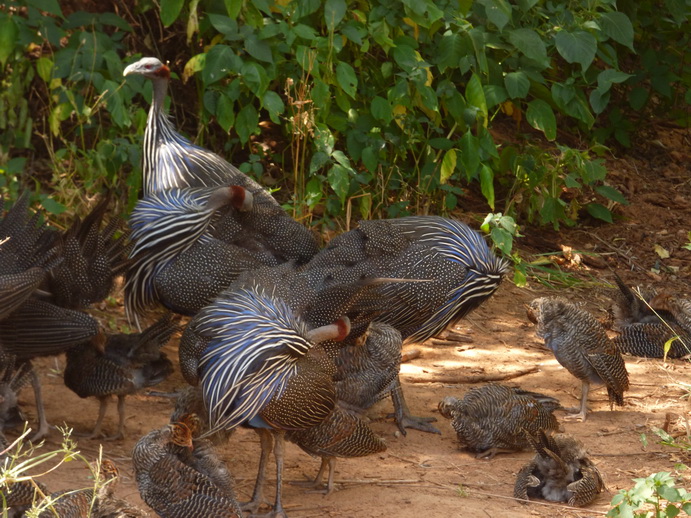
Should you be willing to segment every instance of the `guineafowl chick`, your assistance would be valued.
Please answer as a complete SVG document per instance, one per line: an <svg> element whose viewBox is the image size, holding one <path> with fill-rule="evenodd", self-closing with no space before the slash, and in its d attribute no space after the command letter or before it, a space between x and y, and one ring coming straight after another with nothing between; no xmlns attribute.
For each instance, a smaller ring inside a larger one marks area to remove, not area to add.
<svg viewBox="0 0 691 518"><path fill-rule="evenodd" d="M539 430L556 431L559 427L557 420L553 413L560 406L557 400L545 395L497 384L489 384L469 390L462 399L447 397L440 402L439 409L442 416L452 420L452 424L461 446L476 454L477 458L492 459L498 452L523 450L531 446L525 432L535 433Z"/></svg>
<svg viewBox="0 0 691 518"><path fill-rule="evenodd" d="M532 445L537 452L533 460L519 471L514 489L514 497L525 500L540 498L550 501L567 503L572 506L584 506L591 502L604 488L604 483L598 469L587 456L582 444L571 436L564 434L549 435L541 429L536 436L528 435Z"/></svg>
<svg viewBox="0 0 691 518"><path fill-rule="evenodd" d="M191 430L184 423L171 423L144 436L135 445L132 457L138 489L143 500L162 518L204 518L208 517L231 518L240 518L241 514L237 503L232 499L207 476L188 464L183 460L190 452L181 453L193 447Z"/></svg>
<svg viewBox="0 0 691 518"><path fill-rule="evenodd" d="M177 328L169 313L141 333L123 334L116 334L108 336L104 346L102 334L98 340L72 348L68 351L64 377L65 385L81 397L97 397L100 402L99 413L95 427L89 438L100 437L102 423L110 396L115 394L118 398L119 421L117 433L108 439L124 438L125 413L124 408L125 397L145 387L153 386L165 380L172 372L172 362L160 350L168 341Z"/></svg>
<svg viewBox="0 0 691 518"><path fill-rule="evenodd" d="M587 399L591 383L605 384L607 388L610 404L624 405L623 394L629 387L629 380L624 360L614 343L609 339L603 326L588 312L560 297L543 297L531 301L528 310L528 318L537 325L536 334L545 340L545 344L555 355L557 361L582 383L581 405L579 413L566 415L564 419L576 419L585 420L587 412Z"/></svg>

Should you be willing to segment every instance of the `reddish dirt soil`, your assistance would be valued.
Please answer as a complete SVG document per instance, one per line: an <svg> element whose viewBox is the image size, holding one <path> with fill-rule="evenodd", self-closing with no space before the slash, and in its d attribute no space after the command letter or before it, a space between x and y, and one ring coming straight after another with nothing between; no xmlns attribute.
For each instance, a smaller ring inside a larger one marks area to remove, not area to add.
<svg viewBox="0 0 691 518"><path fill-rule="evenodd" d="M667 361L626 357L632 388L625 394L625 407L610 411L605 389L592 390L589 401L592 412L585 423L564 421L564 430L582 441L606 479L607 491L582 510L540 502L522 503L511 498L516 472L533 456L530 452L498 455L490 461L479 460L458 448L454 430L438 413L437 403L447 395L461 396L474 385L466 382L482 376L511 375L537 367L535 371L504 382L557 397L565 407L578 405L581 383L564 370L544 347L525 315L525 306L534 297L557 293L531 278L527 287L517 288L508 278L492 299L459 325L456 331L468 337L463 342L440 344L429 342L405 347L420 349L421 356L402 365L401 376L409 405L416 415L437 416L442 435L432 435L412 430L402 437L387 414L393 408L388 398L369 411L373 428L387 440L388 450L374 457L338 460L336 476L337 490L326 497L289 483L314 477L320 462L288 444L283 499L291 518L330 516L378 517L517 516L604 516L614 493L633 486L632 479L661 471L674 471L681 486L691 489L687 472L675 473L675 463L691 464L690 454L661 444L652 429L662 427L669 412L679 417L678 432L688 433L691 364L686 360ZM536 254L559 252L562 246L597 254L594 260L577 254L560 266L581 281L576 287L559 290L558 294L583 303L587 309L605 321L608 300L603 291L613 268L631 285L649 285L690 296L691 252L684 249L691 219L691 182L689 133L667 128L639 145L635 156L608 161L611 183L623 191L632 203L616 208L617 220L613 225L597 224L558 231L524 228L518 246L529 261ZM117 495L145 507L138 496L131 465L131 449L140 436L168 421L172 400L146 394L127 399L127 438L123 441L79 440L78 448L88 459L95 459L102 444L103 454L119 463L122 475ZM90 431L96 419L98 401L81 400L62 385L63 358L38 363L50 423L65 423L79 432ZM236 479L236 489L241 500L250 498L260 448L255 433L239 429L221 451ZM68 462L40 479L52 490L90 486L89 472L82 462ZM21 405L35 422L33 393L27 388L21 393ZM156 390L173 391L185 385L178 371ZM113 433L117 420L114 403L105 419L105 433ZM53 430L42 452L60 445L60 433ZM177 338L165 348L171 358L177 359ZM469 221L483 215L466 213L457 216ZM655 250L657 244L670 254L663 259ZM104 320L122 323L120 313Z"/></svg>

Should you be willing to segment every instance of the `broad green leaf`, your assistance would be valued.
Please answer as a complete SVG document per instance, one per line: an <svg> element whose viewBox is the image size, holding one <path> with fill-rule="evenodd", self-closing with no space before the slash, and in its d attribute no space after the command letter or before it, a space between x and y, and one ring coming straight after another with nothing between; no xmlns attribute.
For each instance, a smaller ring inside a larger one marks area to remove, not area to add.
<svg viewBox="0 0 691 518"><path fill-rule="evenodd" d="M339 164L334 164L327 174L327 179L331 187L338 197L341 203L341 206L344 206L347 197L349 193L350 185L350 173L347 168Z"/></svg>
<svg viewBox="0 0 691 518"><path fill-rule="evenodd" d="M457 160L456 149L451 149L446 152L442 161L441 169L440 174L440 183L445 184L451 177L455 171Z"/></svg>
<svg viewBox="0 0 691 518"><path fill-rule="evenodd" d="M609 87L603 87L601 86L593 90L592 90L589 96L589 101L594 113L599 114L603 112L609 103L610 98L610 94Z"/></svg>
<svg viewBox="0 0 691 518"><path fill-rule="evenodd" d="M480 145L478 139L473 135L469 129L461 138L459 142L460 154L460 160L466 175L467 180L474 178L480 163L479 154L479 149Z"/></svg>
<svg viewBox="0 0 691 518"><path fill-rule="evenodd" d="M316 151L312 156L309 169L310 174L314 174L320 170L329 160L329 156L325 152L321 151Z"/></svg>
<svg viewBox="0 0 691 518"><path fill-rule="evenodd" d="M283 113L285 109L283 101L279 95L275 91L270 90L265 93L263 98L262 103L264 107L268 112L271 119L274 123L279 124L280 120L279 115Z"/></svg>
<svg viewBox="0 0 691 518"><path fill-rule="evenodd" d="M511 6L506 0L481 0L477 3L484 5L487 16L490 22L497 26L498 30L501 32L506 25L511 19Z"/></svg>
<svg viewBox="0 0 691 518"><path fill-rule="evenodd" d="M510 72L504 76L504 84L509 97L513 99L519 99L527 97L530 87L530 82L527 75L522 71L518 71L514 72Z"/></svg>
<svg viewBox="0 0 691 518"><path fill-rule="evenodd" d="M528 58L532 60L536 63L545 68L549 65L545 44L535 30L526 28L521 28L508 31L508 38L510 42Z"/></svg>
<svg viewBox="0 0 691 518"><path fill-rule="evenodd" d="M66 211L67 207L64 205L51 198L46 196L42 198L41 205L47 212L56 215L60 214Z"/></svg>
<svg viewBox="0 0 691 518"><path fill-rule="evenodd" d="M36 62L36 69L39 76L45 83L49 83L52 78L53 62L50 58L44 57L40 57ZM2 29L0 27L0 34ZM2 38L0 35L0 40Z"/></svg>
<svg viewBox="0 0 691 518"><path fill-rule="evenodd" d="M587 32L583 31L578 31L570 32L563 30L556 33L555 38L555 43L558 53L569 63L579 63L584 71L590 66L594 59L597 49L597 42L594 36Z"/></svg>
<svg viewBox="0 0 691 518"><path fill-rule="evenodd" d="M634 35L634 30L631 22L627 15L621 12L608 12L601 14L599 22L604 33L609 37L618 43L624 45L634 51L633 41Z"/></svg>
<svg viewBox="0 0 691 518"><path fill-rule="evenodd" d="M467 102L478 109L483 115L483 126L487 127L488 116L488 112L486 100L480 79L476 74L473 74L466 87L465 95Z"/></svg>
<svg viewBox="0 0 691 518"><path fill-rule="evenodd" d="M393 48L393 56L395 61L401 68L407 72L411 72L415 69L425 64L419 59L419 55L415 49L409 45L401 44Z"/></svg>
<svg viewBox="0 0 691 518"><path fill-rule="evenodd" d="M326 0L324 7L324 18L327 28L330 32L334 31L336 26L342 21L345 15L347 8L345 0Z"/></svg>
<svg viewBox="0 0 691 518"><path fill-rule="evenodd" d="M8 59L12 54L14 50L18 33L17 27L11 16L4 13L0 13L0 64L4 67Z"/></svg>
<svg viewBox="0 0 691 518"><path fill-rule="evenodd" d="M595 187L595 191L599 194L608 199L622 204L628 204L627 200L620 191L613 187L605 185Z"/></svg>
<svg viewBox="0 0 691 518"><path fill-rule="evenodd" d="M586 205L587 212L592 216L598 219L605 221L609 223L613 223L611 211L602 205L598 203L590 203Z"/></svg>
<svg viewBox="0 0 691 518"><path fill-rule="evenodd" d="M495 200L494 185L493 181L494 179L493 172L491 168L485 164L482 164L480 171L480 179L481 191L483 195L486 199L491 209L494 210Z"/></svg>
<svg viewBox="0 0 691 518"><path fill-rule="evenodd" d="M229 38L234 38L238 33L238 23L231 17L212 13L208 13L207 16L213 27L219 32Z"/></svg>
<svg viewBox="0 0 691 518"><path fill-rule="evenodd" d="M632 75L618 70L612 69L606 69L599 73L597 80L599 85L610 87L614 83L621 83L632 77Z"/></svg>
<svg viewBox="0 0 691 518"><path fill-rule="evenodd" d="M354 99L358 82L355 72L352 66L342 61L339 61L336 70L336 75L338 83L345 93Z"/></svg>
<svg viewBox="0 0 691 518"><path fill-rule="evenodd" d="M512 250L513 244L513 236L509 232L502 228L495 227L490 231L490 236L494 244L506 255L510 255Z"/></svg>
<svg viewBox="0 0 691 518"><path fill-rule="evenodd" d="M234 20L236 19L241 9L243 4L243 0L224 0L225 6L229 17Z"/></svg>
<svg viewBox="0 0 691 518"><path fill-rule="evenodd" d="M462 36L459 34L454 32L452 33L445 34L440 38L436 53L436 63L442 73L447 68L453 69L458 67L459 61L462 55Z"/></svg>
<svg viewBox="0 0 691 518"><path fill-rule="evenodd" d="M361 155L361 159L367 170L373 173L376 172L379 162L379 158L377 153L372 146L366 146L362 151Z"/></svg>
<svg viewBox="0 0 691 518"><path fill-rule="evenodd" d="M269 84L269 80L265 70L262 66L255 62L245 62L242 67L240 73L244 82L256 96L261 97L267 89Z"/></svg>
<svg viewBox="0 0 691 518"><path fill-rule="evenodd" d="M202 74L202 80L207 87L225 77L228 71L227 66L236 56L234 51L230 46L220 44L212 47L207 53Z"/></svg>
<svg viewBox="0 0 691 518"><path fill-rule="evenodd" d="M300 38L304 39L308 41L311 41L315 39L317 35L316 31L311 27L304 24L296 24L292 29L295 34Z"/></svg>
<svg viewBox="0 0 691 518"><path fill-rule="evenodd" d="M34 7L40 11L48 13L58 17L64 18L63 14L58 1L56 0L27 0L27 4Z"/></svg>
<svg viewBox="0 0 691 518"><path fill-rule="evenodd" d="M385 124L389 124L393 119L393 113L392 108L390 104L387 100L380 96L375 96L371 103L370 110L375 119L384 123Z"/></svg>
<svg viewBox="0 0 691 518"><path fill-rule="evenodd" d="M239 137L242 144L246 144L249 140L250 135L258 131L258 115L256 110L253 105L246 103L237 115L235 125L235 129Z"/></svg>
<svg viewBox="0 0 691 518"><path fill-rule="evenodd" d="M310 209L314 208L323 198L322 186L322 182L319 177L314 176L308 181L306 185L306 203Z"/></svg>
<svg viewBox="0 0 691 518"><path fill-rule="evenodd" d="M485 96L488 109L490 109L504 102L509 98L508 94L506 90L503 86L490 84L488 85L484 85L483 89Z"/></svg>
<svg viewBox="0 0 691 518"><path fill-rule="evenodd" d="M635 86L629 93L629 104L631 108L637 111L642 109L646 104L648 100L649 96L649 92L646 88L639 86ZM690 89L687 93L691 91Z"/></svg>
<svg viewBox="0 0 691 518"><path fill-rule="evenodd" d="M185 0L160 0L160 18L165 28L169 26L176 21L180 14Z"/></svg>
<svg viewBox="0 0 691 518"><path fill-rule="evenodd" d="M533 99L528 105L526 112L526 119L531 126L543 132L546 138L551 141L556 138L556 118L550 105L546 102L540 99Z"/></svg>
<svg viewBox="0 0 691 518"><path fill-rule="evenodd" d="M244 47L247 51L249 55L260 61L271 63L273 63L273 57L270 45L265 41L259 39L256 34L251 33L245 38Z"/></svg>
<svg viewBox="0 0 691 518"><path fill-rule="evenodd" d="M295 19L298 20L313 13L317 11L321 5L321 0L302 0L296 3L297 8L295 11Z"/></svg>
<svg viewBox="0 0 691 518"><path fill-rule="evenodd" d="M222 93L217 100L216 109L216 119L226 133L229 133L235 122L234 102L229 97Z"/></svg>
<svg viewBox="0 0 691 518"><path fill-rule="evenodd" d="M597 159L598 160L587 160L583 162L581 175L586 183L591 184L598 181L602 181L605 179L607 172L606 168L602 165L601 160Z"/></svg>

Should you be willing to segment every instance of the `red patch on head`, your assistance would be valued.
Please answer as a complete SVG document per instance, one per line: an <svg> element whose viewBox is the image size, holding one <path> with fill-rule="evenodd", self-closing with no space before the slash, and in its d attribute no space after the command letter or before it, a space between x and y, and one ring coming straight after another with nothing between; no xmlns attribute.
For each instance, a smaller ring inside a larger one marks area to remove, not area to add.
<svg viewBox="0 0 691 518"><path fill-rule="evenodd" d="M240 210L243 206L245 201L246 195L246 188L236 185L231 185L229 188L231 192L231 204L235 209Z"/></svg>
<svg viewBox="0 0 691 518"><path fill-rule="evenodd" d="M170 70L168 66L164 64L156 71L154 75L161 78L170 79Z"/></svg>

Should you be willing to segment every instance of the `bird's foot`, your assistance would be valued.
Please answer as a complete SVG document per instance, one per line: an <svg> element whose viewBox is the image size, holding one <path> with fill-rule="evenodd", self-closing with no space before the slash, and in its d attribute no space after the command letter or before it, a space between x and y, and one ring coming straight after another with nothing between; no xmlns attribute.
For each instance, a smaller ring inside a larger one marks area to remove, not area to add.
<svg viewBox="0 0 691 518"><path fill-rule="evenodd" d="M392 415L395 419L400 432L404 435L408 434L405 429L408 428L414 429L428 433L441 434L440 430L429 423L436 422L436 418L432 417L424 417L408 415Z"/></svg>
<svg viewBox="0 0 691 518"><path fill-rule="evenodd" d="M324 483L320 480L309 479L304 481L293 481L287 482L291 485L300 487L305 488L307 493L314 494L321 494L328 495L337 489L333 483L329 488L329 485Z"/></svg>
<svg viewBox="0 0 691 518"><path fill-rule="evenodd" d="M30 438L30 442L35 443L39 442L47 437L50 431L53 427L46 422L39 424L39 428L35 434Z"/></svg>
<svg viewBox="0 0 691 518"><path fill-rule="evenodd" d="M586 417L587 413L588 412L582 411L581 412L568 414L564 416L563 415L563 420L570 420L568 421L574 420L584 422L586 421Z"/></svg>
<svg viewBox="0 0 691 518"><path fill-rule="evenodd" d="M248 518L288 518L287 515L283 509L277 510L279 511L274 510L264 513L258 514L255 512L251 513Z"/></svg>
<svg viewBox="0 0 691 518"><path fill-rule="evenodd" d="M249 512L251 517L268 516L266 513L258 514L259 510L263 507L271 507L271 505L267 502L262 499L254 499L247 502L240 503L240 507L243 512Z"/></svg>

